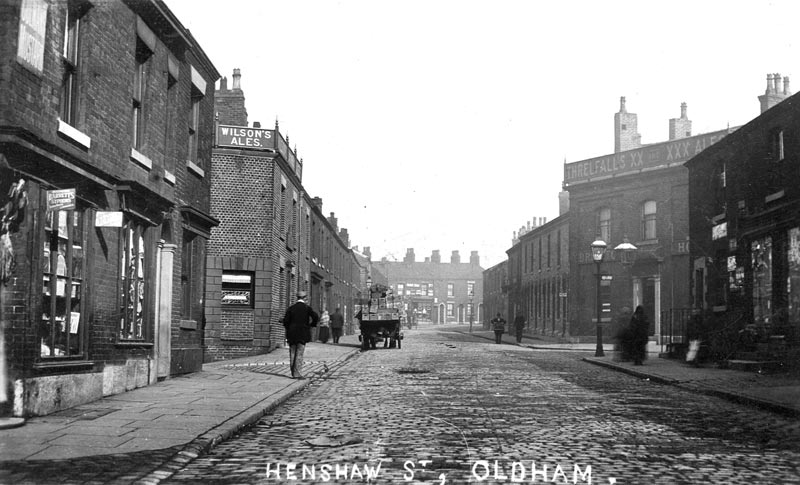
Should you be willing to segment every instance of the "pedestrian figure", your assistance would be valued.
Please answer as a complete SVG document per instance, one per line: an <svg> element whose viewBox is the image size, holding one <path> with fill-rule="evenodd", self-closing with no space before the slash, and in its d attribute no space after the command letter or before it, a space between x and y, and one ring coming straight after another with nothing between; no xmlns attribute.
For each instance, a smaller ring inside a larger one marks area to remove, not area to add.
<svg viewBox="0 0 800 485"><path fill-rule="evenodd" d="M333 341L334 344L338 344L343 331L344 320L343 316L340 312L340 308L338 307L334 310L334 314L330 318L330 324Z"/></svg>
<svg viewBox="0 0 800 485"><path fill-rule="evenodd" d="M626 306L621 309L616 321L615 350L619 351L617 356L620 361L628 361L632 360L632 341L630 325L632 312L629 307Z"/></svg>
<svg viewBox="0 0 800 485"><path fill-rule="evenodd" d="M514 320L514 326L516 338L516 343L520 344L522 340L523 332L526 323L525 319L523 315L518 312Z"/></svg>
<svg viewBox="0 0 800 485"><path fill-rule="evenodd" d="M500 313L497 313L496 317L491 320L492 327L494 331L495 335L495 340L497 344L502 344L502 336L505 330L505 325L506 321L502 317Z"/></svg>
<svg viewBox="0 0 800 485"><path fill-rule="evenodd" d="M319 326L319 332L318 339L323 343L327 343L330 336L330 317L328 311L325 309L320 317Z"/></svg>
<svg viewBox="0 0 800 485"><path fill-rule="evenodd" d="M642 306L638 305L630 321L629 329L629 333L631 344L630 350L632 354L634 365L642 365L646 357L646 350L648 341L649 327L649 322Z"/></svg>
<svg viewBox="0 0 800 485"><path fill-rule="evenodd" d="M286 338L289 345L290 361L290 365L292 377L298 379L302 379L306 378L302 374L303 358L305 346L311 339L311 327L316 327L319 321L319 315L304 301L308 294L304 291L299 291L297 295L297 302L288 308L283 318L282 322L286 330Z"/></svg>

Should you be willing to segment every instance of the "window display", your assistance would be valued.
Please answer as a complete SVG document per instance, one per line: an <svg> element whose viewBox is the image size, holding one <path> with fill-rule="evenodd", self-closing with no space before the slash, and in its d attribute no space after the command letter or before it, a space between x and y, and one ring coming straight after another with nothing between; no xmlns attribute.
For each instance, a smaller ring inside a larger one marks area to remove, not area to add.
<svg viewBox="0 0 800 485"><path fill-rule="evenodd" d="M43 271L42 300L42 315L40 331L41 357L56 357L73 356L82 353L81 310L81 299L83 287L83 269L85 237L83 215L78 211L48 211L45 218L44 239L42 258Z"/></svg>

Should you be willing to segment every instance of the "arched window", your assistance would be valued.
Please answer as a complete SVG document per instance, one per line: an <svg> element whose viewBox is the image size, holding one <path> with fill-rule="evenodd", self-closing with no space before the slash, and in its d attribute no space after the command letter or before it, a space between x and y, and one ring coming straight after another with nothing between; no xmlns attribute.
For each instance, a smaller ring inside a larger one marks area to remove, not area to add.
<svg viewBox="0 0 800 485"><path fill-rule="evenodd" d="M656 224L657 206L656 201L650 200L644 202L642 206L642 236L644 240L653 240L657 238Z"/></svg>
<svg viewBox="0 0 800 485"><path fill-rule="evenodd" d="M600 208L597 212L597 233L603 241L610 242L611 238L610 230L611 224L611 212L610 208Z"/></svg>

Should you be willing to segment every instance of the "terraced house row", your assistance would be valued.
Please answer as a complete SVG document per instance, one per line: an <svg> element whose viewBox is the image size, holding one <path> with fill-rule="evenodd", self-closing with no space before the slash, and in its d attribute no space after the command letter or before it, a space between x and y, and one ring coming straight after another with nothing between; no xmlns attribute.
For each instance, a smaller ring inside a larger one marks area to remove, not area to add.
<svg viewBox="0 0 800 485"><path fill-rule="evenodd" d="M321 204L302 190L302 163L275 127L269 149L215 147L218 123L247 126L246 117L215 118L232 91L221 85L217 106L215 85L221 75L190 33L161 0L11 0L0 3L0 208L0 279L0 416L42 415L202 368L202 361L260 352L283 343L278 314L298 288L311 290L316 306L340 306L350 312L367 270L350 249L346 231L337 227L335 216L322 217ZM256 192L269 196L260 201L243 197Z"/></svg>
<svg viewBox="0 0 800 485"><path fill-rule="evenodd" d="M614 115L615 153L565 164L559 216L552 221L521 228L507 252L508 259L484 272L485 299L505 315L523 314L531 332L585 342L611 341L637 305L643 306L650 322L649 338L667 354L682 356L690 339L700 339L708 357L729 362L773 362L779 365L795 362L800 343L798 260L797 193L790 181L797 176L797 101L789 90L789 78L769 73L765 93L758 97L761 113L744 127L732 127L693 136L685 102L681 107L681 117L669 120L669 140L642 145L635 114L627 112L625 98L620 99L620 110ZM600 264L592 255L596 240L606 244Z"/></svg>

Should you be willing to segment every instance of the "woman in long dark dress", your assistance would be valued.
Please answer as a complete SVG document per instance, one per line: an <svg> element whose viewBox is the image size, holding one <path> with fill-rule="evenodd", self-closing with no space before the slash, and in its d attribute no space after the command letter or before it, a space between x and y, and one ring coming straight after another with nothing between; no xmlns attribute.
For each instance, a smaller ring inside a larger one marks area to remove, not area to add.
<svg viewBox="0 0 800 485"><path fill-rule="evenodd" d="M648 341L649 327L649 322L642 306L640 305L636 307L630 322L629 334L631 341L631 349L634 365L642 365L646 357L646 349Z"/></svg>

